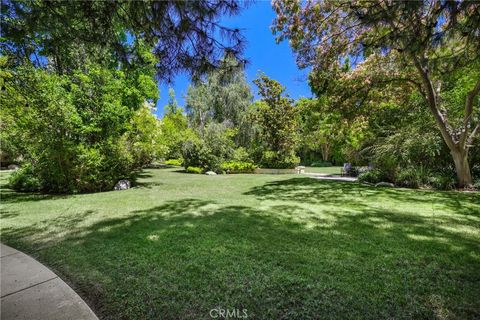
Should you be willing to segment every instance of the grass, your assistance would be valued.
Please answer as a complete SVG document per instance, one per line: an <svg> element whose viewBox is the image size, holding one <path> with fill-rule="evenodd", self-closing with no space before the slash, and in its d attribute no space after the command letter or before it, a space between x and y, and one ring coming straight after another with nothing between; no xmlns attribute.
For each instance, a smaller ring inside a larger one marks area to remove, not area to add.
<svg viewBox="0 0 480 320"><path fill-rule="evenodd" d="M313 173L332 174L341 174L341 171L342 167L340 166L333 166L329 167L306 167L305 170L306 173Z"/></svg>
<svg viewBox="0 0 480 320"><path fill-rule="evenodd" d="M66 196L52 196L14 193L3 187L1 206L1 241L28 253L50 267L75 288L102 319L208 319L210 310L216 307L246 309L250 319L368 319L443 318L472 319L480 317L480 199L479 193L439 192L419 190L371 188L353 183L325 181L294 175L223 175L213 176L186 174L170 169L150 169L143 172L136 187L125 191ZM1 177L4 184L6 176L3 172Z"/></svg>

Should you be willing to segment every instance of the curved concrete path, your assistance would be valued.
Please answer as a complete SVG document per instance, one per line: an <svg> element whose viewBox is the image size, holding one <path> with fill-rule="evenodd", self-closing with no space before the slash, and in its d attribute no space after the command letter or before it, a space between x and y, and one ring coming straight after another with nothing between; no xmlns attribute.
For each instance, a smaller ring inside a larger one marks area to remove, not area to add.
<svg viewBox="0 0 480 320"><path fill-rule="evenodd" d="M83 300L63 281L59 277L46 267L31 257L6 245L0 244L1 274L0 292L1 294L1 306L0 319L5 320L33 319L42 320L99 320Z"/></svg>

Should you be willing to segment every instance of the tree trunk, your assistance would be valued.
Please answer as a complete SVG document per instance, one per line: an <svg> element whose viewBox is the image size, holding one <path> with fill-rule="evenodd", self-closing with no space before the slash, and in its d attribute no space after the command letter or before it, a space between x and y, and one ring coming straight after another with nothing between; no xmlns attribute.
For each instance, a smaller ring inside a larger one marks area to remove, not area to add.
<svg viewBox="0 0 480 320"><path fill-rule="evenodd" d="M468 161L468 150L451 150L451 152L454 162L459 185L462 188L467 187L472 185L472 178L470 168Z"/></svg>
<svg viewBox="0 0 480 320"><path fill-rule="evenodd" d="M428 68L425 68L418 57L412 56L415 65L422 79L424 92L419 84L419 92L423 95L430 110L434 117L443 139L450 150L452 156L454 161L458 182L460 188L468 187L472 185L472 178L468 160L468 145L470 140L474 138L477 133L478 126L472 132L470 138L468 136L468 128L472 121L473 103L476 96L480 91L480 78L477 82L475 86L467 95L465 105L464 126L464 130L457 142L448 130L448 124L444 115L440 111L435 91L428 72Z"/></svg>
<svg viewBox="0 0 480 320"><path fill-rule="evenodd" d="M325 162L327 162L329 158L330 151L330 147L328 143L326 144L321 145L322 160Z"/></svg>

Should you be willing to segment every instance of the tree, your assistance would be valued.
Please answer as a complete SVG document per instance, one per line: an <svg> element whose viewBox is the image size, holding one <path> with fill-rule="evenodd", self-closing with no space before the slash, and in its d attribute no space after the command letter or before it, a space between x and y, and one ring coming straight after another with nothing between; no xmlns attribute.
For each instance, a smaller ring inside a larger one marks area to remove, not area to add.
<svg viewBox="0 0 480 320"><path fill-rule="evenodd" d="M95 63L116 68L120 62L126 69L144 64L144 53L152 51L156 58L157 78L169 80L179 71L186 71L196 78L218 65L225 51L238 56L242 48L243 39L238 29L224 26L219 23L220 15L235 15L242 9L242 3L236 0L202 1L145 1L135 2L123 0L111 1L42 1L29 0L25 1L6 0L2 2L1 18L2 40L1 48L2 54L16 57L17 63L28 63L32 60L37 66L44 64L41 57L46 57L54 69L61 74L81 68L89 63Z"/></svg>
<svg viewBox="0 0 480 320"><path fill-rule="evenodd" d="M198 81L193 85L188 88L188 92L186 98L186 108L190 126L198 131L202 137L206 127L212 122L222 124L226 127L237 131L234 139L237 145L247 147L251 142L252 136L251 127L248 122L247 116L248 110L253 98L250 86L247 82L243 64L230 55L226 55L219 68L211 72L202 80Z"/></svg>
<svg viewBox="0 0 480 320"><path fill-rule="evenodd" d="M298 109L299 121L299 131L302 138L300 143L305 150L320 151L323 161L327 162L331 161L331 156L335 147L338 147L344 140L344 136L345 122L340 113L332 110L326 105L326 101L320 101L320 99L311 99L301 98L296 104Z"/></svg>
<svg viewBox="0 0 480 320"><path fill-rule="evenodd" d="M137 135L140 130L144 130L143 121L135 121L131 127L131 119L138 120L135 115L146 101L154 102L157 97L157 86L151 77L141 74L130 78L123 71L105 69L98 66L90 65L88 73L74 72L71 76L59 75L40 69L25 66L3 73L4 90L0 91L1 118L9 120L2 123L2 129L19 146L15 151L23 157L22 171L11 177L15 180L36 180L36 185L28 184L29 191L33 189L57 193L86 192L111 190L118 179L127 177L144 162L135 160L145 156L144 150L151 149L145 145L152 139L141 139L144 135ZM137 134L127 134L133 128ZM134 135L136 142L127 138ZM21 190L24 184L15 184Z"/></svg>
<svg viewBox="0 0 480 320"><path fill-rule="evenodd" d="M312 66L318 80L335 72L347 57L354 57L365 61L364 65L369 64L370 68L365 67L364 74L372 74L362 84L366 87L392 85L413 87L421 95L434 119L444 141L449 149L455 165L459 186L464 187L473 183L468 160L469 149L480 130L479 110L478 106L480 87L480 72L478 66L480 55L480 3L473 1L454 2L450 1L374 1L370 2L358 1L326 1L318 2L308 1L302 6L298 0L275 0L273 5L277 15L273 28L279 42L287 38L297 55L297 62L300 67ZM445 75L469 66L475 68L466 90L461 95L463 113L450 112L444 99ZM454 120L456 115L462 119L459 121Z"/></svg>
<svg viewBox="0 0 480 320"><path fill-rule="evenodd" d="M169 100L167 106L165 106L165 112L160 124L161 132L159 139L161 144L165 147L165 151L164 155L166 159L178 159L182 157L182 146L185 141L195 134L188 127L187 119L183 112L182 108L178 106L175 96L174 90L170 88L169 91Z"/></svg>
<svg viewBox="0 0 480 320"><path fill-rule="evenodd" d="M222 62L219 68L210 73L202 80L189 87L186 99L187 104L186 107L192 127L203 128L208 122L213 121L220 123L226 122L233 127L238 127L244 119L243 117L252 101L252 95L250 87L247 83L243 65L239 61L227 55Z"/></svg>
<svg viewBox="0 0 480 320"><path fill-rule="evenodd" d="M262 159L263 165L267 165L275 168L290 168L298 164L299 160L295 154L296 132L297 128L296 117L296 111L291 98L284 94L285 88L278 82L263 74L253 81L259 89L259 93L262 99L254 104L253 120L258 124L261 129L261 135L263 142L267 148L263 153Z"/></svg>
<svg viewBox="0 0 480 320"><path fill-rule="evenodd" d="M177 101L175 97L175 93L173 88L169 88L169 98L168 102L166 107L165 105L165 113L168 114L175 114L180 113L184 110L179 109L179 107Z"/></svg>
<svg viewBox="0 0 480 320"><path fill-rule="evenodd" d="M160 159L166 152L167 146L161 142L160 136L161 132L160 122L152 111L154 110L153 103L145 102L133 115L127 127L127 131L123 136L128 151L132 156L134 168L140 168L151 163L156 160Z"/></svg>

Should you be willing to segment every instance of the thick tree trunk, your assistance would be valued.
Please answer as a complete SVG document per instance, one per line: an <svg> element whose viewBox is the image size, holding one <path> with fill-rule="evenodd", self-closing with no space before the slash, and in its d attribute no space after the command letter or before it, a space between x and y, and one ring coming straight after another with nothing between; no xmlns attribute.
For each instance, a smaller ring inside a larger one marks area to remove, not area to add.
<svg viewBox="0 0 480 320"><path fill-rule="evenodd" d="M474 99L480 92L480 78L477 82L474 87L467 95L465 104L464 127L463 132L457 142L449 131L447 120L440 110L438 105L437 96L428 72L428 68L425 68L418 57L413 56L414 64L418 71L422 79L424 91L418 84L419 91L424 97L434 117L441 134L452 155L454 161L459 187L464 188L472 185L472 178L468 160L468 145L476 135L480 125L477 125L468 137L468 128L472 121L473 105Z"/></svg>
<svg viewBox="0 0 480 320"><path fill-rule="evenodd" d="M322 145L321 146L322 160L325 162L327 162L329 158L330 152L330 146L328 144L324 144Z"/></svg>
<svg viewBox="0 0 480 320"><path fill-rule="evenodd" d="M472 178L470 168L468 161L468 151L464 150L451 150L451 152L454 162L459 185L460 188L468 187L472 185Z"/></svg>

